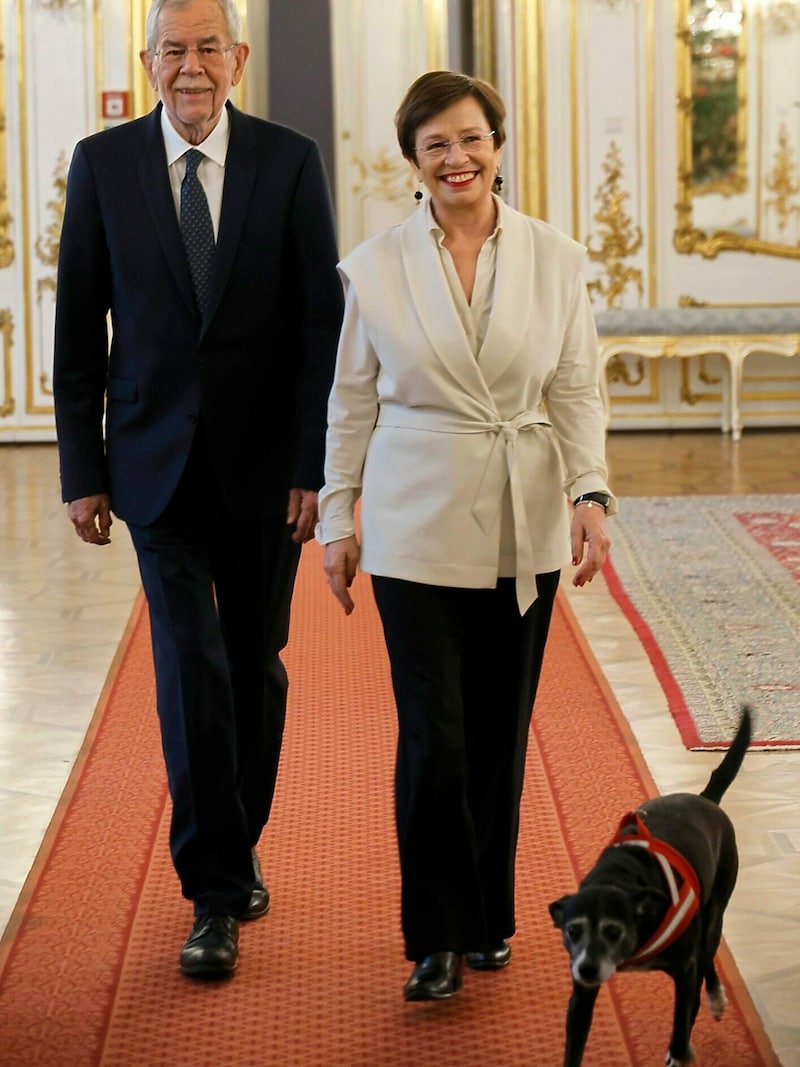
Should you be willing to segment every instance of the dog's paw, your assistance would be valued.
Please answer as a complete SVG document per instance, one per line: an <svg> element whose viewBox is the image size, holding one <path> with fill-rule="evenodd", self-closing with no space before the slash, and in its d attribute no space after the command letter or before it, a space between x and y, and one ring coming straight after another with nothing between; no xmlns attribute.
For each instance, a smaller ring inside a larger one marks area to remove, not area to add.
<svg viewBox="0 0 800 1067"><path fill-rule="evenodd" d="M694 1050L690 1044L687 1053L687 1057L679 1060L674 1058L670 1052L668 1051L665 1058L665 1067L689 1067L696 1059Z"/></svg>
<svg viewBox="0 0 800 1067"><path fill-rule="evenodd" d="M718 1021L722 1018L727 1004L727 999L724 987L720 984L712 993L708 993L707 998L709 1009L714 1019Z"/></svg>

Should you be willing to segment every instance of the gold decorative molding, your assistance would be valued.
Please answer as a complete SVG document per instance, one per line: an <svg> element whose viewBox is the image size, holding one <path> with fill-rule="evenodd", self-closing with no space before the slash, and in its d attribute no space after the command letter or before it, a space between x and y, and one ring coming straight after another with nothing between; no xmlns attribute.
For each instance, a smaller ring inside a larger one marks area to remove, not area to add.
<svg viewBox="0 0 800 1067"><path fill-rule="evenodd" d="M3 394L0 398L0 418L6 418L14 414L16 407L16 403L12 393L12 350L13 316L10 308L2 308L0 312L0 335L2 339L3 374Z"/></svg>
<svg viewBox="0 0 800 1067"><path fill-rule="evenodd" d="M514 43L513 66L515 73L514 95L516 107L515 134L518 163L518 207L524 214L547 219L547 151L545 105L545 65L543 0L524 0L514 5Z"/></svg>
<svg viewBox="0 0 800 1067"><path fill-rule="evenodd" d="M140 50L146 47L145 34L145 26L148 7L146 0L128 0L128 29L130 68L129 82L132 87L132 114L134 118L142 116L152 110L155 102L155 95L139 57Z"/></svg>
<svg viewBox="0 0 800 1067"><path fill-rule="evenodd" d="M702 401L717 401L721 399L720 392L704 393L694 391L691 384L691 378L689 362L691 357L680 360L681 384L679 392L680 399L689 406L695 406ZM705 385L719 385L722 380L720 376L714 376L707 368L706 363L707 353L698 354L699 365L697 375L698 379Z"/></svg>
<svg viewBox="0 0 800 1067"><path fill-rule="evenodd" d="M632 388L637 387L645 378L644 366L644 360L640 357L636 359L634 372L632 373L625 360L621 354L617 353L611 357L606 368L607 380L609 384L620 383Z"/></svg>
<svg viewBox="0 0 800 1067"><path fill-rule="evenodd" d="M407 161L397 153L390 153L385 147L381 148L371 161L355 151L351 154L351 162L358 170L359 178L352 187L352 193L362 199L373 199L391 202L406 200L415 187L413 173ZM343 141L351 141L351 135L347 131L342 134Z"/></svg>
<svg viewBox="0 0 800 1067"><path fill-rule="evenodd" d="M699 300L687 294L679 295L678 303L680 307L702 307L725 308L750 308L754 307L761 308L770 307L775 308L800 307L800 303L793 301L785 301L767 302L763 301L749 302L721 302L705 301Z"/></svg>
<svg viewBox="0 0 800 1067"><path fill-rule="evenodd" d="M642 270L626 265L626 260L637 253L643 245L643 235L640 225L635 225L625 209L625 202L631 195L622 188L623 163L618 145L612 141L603 164L606 177L595 193L595 200L599 201L600 207L593 217L600 227L598 238L600 247L591 247L592 236L586 239L589 260L603 264L607 279L597 278L588 283L588 291L605 297L607 309L619 307L621 299L628 285L635 284L641 297L644 291Z"/></svg>
<svg viewBox="0 0 800 1067"><path fill-rule="evenodd" d="M35 245L36 255L42 264L53 269L53 273L39 279L37 283L37 300L40 301L45 290L55 293L56 283L56 272L61 234L64 216L67 181L68 160L66 152L62 150L59 154L53 173L53 184L55 191L55 198L48 201L47 205L51 218L44 235L38 235Z"/></svg>
<svg viewBox="0 0 800 1067"><path fill-rule="evenodd" d="M8 231L13 219L8 209L7 200L7 185L5 180L0 180L0 269L9 267L14 262L14 244L8 236ZM4 119L0 134L5 135Z"/></svg>
<svg viewBox="0 0 800 1067"><path fill-rule="evenodd" d="M495 21L494 0L473 0L472 7L472 31L474 46L474 68L477 75L493 84L497 82L497 35Z"/></svg>
<svg viewBox="0 0 800 1067"><path fill-rule="evenodd" d="M5 49L2 37L2 26L0 22L0 269L9 267L14 262L14 248L13 243L9 236L9 230L13 219L8 209L7 192L7 150L6 146L7 130L5 94Z"/></svg>
<svg viewBox="0 0 800 1067"><path fill-rule="evenodd" d="M774 207L779 231L783 231L792 215L800 215L800 202L792 202L800 191L800 181L796 180L797 169L792 146L789 141L788 131L784 122L780 127L778 135L778 145L775 151L773 168L765 178L764 183L767 190L776 195L771 199L765 199L764 204L767 213Z"/></svg>
<svg viewBox="0 0 800 1067"><path fill-rule="evenodd" d="M447 65L447 5L446 0L424 0L424 6L427 58L429 69L445 69Z"/></svg>

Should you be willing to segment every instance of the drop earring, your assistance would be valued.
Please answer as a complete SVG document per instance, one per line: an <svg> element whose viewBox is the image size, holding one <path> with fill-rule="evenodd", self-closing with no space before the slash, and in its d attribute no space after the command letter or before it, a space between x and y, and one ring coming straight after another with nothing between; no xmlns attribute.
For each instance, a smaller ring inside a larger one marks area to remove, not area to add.
<svg viewBox="0 0 800 1067"><path fill-rule="evenodd" d="M414 199L418 202L423 199L423 194L420 187L414 193Z"/></svg>
<svg viewBox="0 0 800 1067"><path fill-rule="evenodd" d="M504 180L503 176L501 174L497 173L494 180L494 184L499 194L501 192Z"/></svg>

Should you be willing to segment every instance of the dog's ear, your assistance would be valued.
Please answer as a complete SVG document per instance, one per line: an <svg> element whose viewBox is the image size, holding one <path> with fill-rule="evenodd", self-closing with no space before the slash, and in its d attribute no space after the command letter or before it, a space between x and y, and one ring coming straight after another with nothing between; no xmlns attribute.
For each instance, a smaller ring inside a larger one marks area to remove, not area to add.
<svg viewBox="0 0 800 1067"><path fill-rule="evenodd" d="M569 899L568 895L561 898L549 904L548 908L555 927L559 929L563 929L564 923L564 913L566 904Z"/></svg>
<svg viewBox="0 0 800 1067"><path fill-rule="evenodd" d="M633 897L634 913L637 921L648 920L654 921L661 917L665 909L669 904L669 898L663 891L653 888L645 888Z"/></svg>

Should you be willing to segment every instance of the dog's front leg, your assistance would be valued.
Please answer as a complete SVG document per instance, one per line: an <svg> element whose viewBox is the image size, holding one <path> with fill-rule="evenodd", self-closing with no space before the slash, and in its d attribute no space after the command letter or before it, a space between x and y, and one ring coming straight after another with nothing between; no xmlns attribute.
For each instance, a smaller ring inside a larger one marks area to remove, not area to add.
<svg viewBox="0 0 800 1067"><path fill-rule="evenodd" d="M566 1025L566 1041L563 1067L580 1067L592 1020L595 1003L600 986L586 987L573 982L573 988L568 1007Z"/></svg>
<svg viewBox="0 0 800 1067"><path fill-rule="evenodd" d="M690 1041L691 1033L699 1004L700 982L696 960L692 958L670 973L675 986L675 998L673 1028L668 1052L665 1061L667 1067L684 1067L694 1061L694 1053Z"/></svg>

